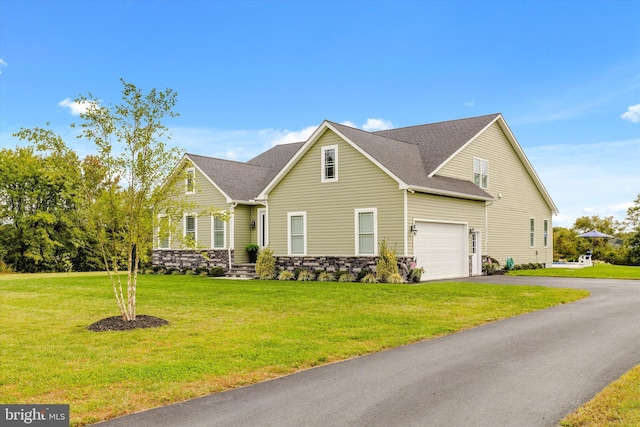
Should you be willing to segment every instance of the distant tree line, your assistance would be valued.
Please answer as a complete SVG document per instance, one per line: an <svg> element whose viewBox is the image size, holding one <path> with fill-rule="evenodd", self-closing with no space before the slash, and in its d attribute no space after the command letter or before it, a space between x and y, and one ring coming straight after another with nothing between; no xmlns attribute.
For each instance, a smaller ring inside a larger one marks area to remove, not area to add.
<svg viewBox="0 0 640 427"><path fill-rule="evenodd" d="M625 265L640 265L640 193L635 200L634 205L627 210L627 216L625 221L618 221L611 216L603 218L596 216L584 216L577 219L571 228L554 227L554 260L575 261L590 249L593 259L612 264ZM596 230L615 237L613 238L583 238L578 235L592 230Z"/></svg>

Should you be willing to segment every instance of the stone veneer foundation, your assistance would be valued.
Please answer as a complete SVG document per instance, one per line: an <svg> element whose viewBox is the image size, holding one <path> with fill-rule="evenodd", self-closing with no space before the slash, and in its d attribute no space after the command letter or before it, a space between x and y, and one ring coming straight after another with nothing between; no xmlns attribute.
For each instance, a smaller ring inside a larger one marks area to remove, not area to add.
<svg viewBox="0 0 640 427"><path fill-rule="evenodd" d="M226 249L222 250L212 250L153 250L152 255L152 266L162 266L168 268L188 269L202 267L210 268L219 266L225 269L225 271L229 269L229 256L233 263L234 250L230 251Z"/></svg>

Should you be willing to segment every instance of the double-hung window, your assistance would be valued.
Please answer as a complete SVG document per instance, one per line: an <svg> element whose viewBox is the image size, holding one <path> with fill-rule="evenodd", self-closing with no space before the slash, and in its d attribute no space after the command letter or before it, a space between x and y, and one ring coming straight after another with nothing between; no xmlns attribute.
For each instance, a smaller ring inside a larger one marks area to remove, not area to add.
<svg viewBox="0 0 640 427"><path fill-rule="evenodd" d="M184 172L186 172L185 181L185 190L186 194L191 194L195 193L195 168L189 168Z"/></svg>
<svg viewBox="0 0 640 427"><path fill-rule="evenodd" d="M306 255L307 246L306 237L306 212L290 212L288 215L288 251L289 255Z"/></svg>
<svg viewBox="0 0 640 427"><path fill-rule="evenodd" d="M355 237L356 255L370 255L377 256L377 208L369 208L367 209L355 209Z"/></svg>
<svg viewBox="0 0 640 427"><path fill-rule="evenodd" d="M212 247L215 249L224 249L226 240L226 225L224 220L214 216L212 216Z"/></svg>
<svg viewBox="0 0 640 427"><path fill-rule="evenodd" d="M543 245L546 249L549 245L549 220L545 219L543 221Z"/></svg>
<svg viewBox="0 0 640 427"><path fill-rule="evenodd" d="M338 180L338 145L328 146L322 147L321 168L321 182L333 182Z"/></svg>
<svg viewBox="0 0 640 427"><path fill-rule="evenodd" d="M157 221L157 242L158 248L163 249L169 249L171 245L170 224L170 219L167 215L159 214Z"/></svg>
<svg viewBox="0 0 640 427"><path fill-rule="evenodd" d="M195 246L197 242L197 216L190 214L184 216L184 237L186 242L188 246Z"/></svg>
<svg viewBox="0 0 640 427"><path fill-rule="evenodd" d="M535 247L535 220L534 218L530 218L529 225L529 234L530 246L531 248Z"/></svg>
<svg viewBox="0 0 640 427"><path fill-rule="evenodd" d="M484 189L488 189L488 161L477 158L473 158L473 175L474 183L480 187Z"/></svg>

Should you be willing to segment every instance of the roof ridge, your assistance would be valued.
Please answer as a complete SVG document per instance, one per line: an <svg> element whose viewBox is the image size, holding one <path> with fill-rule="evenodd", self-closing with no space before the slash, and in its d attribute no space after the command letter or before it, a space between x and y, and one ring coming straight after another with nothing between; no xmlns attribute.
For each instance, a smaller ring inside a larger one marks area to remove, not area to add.
<svg viewBox="0 0 640 427"><path fill-rule="evenodd" d="M386 129L373 132L370 132L376 134L388 131L402 130L420 127L447 123L451 123L461 121L484 118L489 117L496 117L502 114L500 113L492 113L494 114L489 114L478 116L448 120L436 122L413 125L395 128Z"/></svg>
<svg viewBox="0 0 640 427"><path fill-rule="evenodd" d="M186 156L192 157L192 156L210 160L214 160L224 162L232 163L240 165L254 166L261 167L267 167L265 166L259 165L251 163L234 160L226 159L222 158L203 155L192 153L185 153Z"/></svg>
<svg viewBox="0 0 640 427"><path fill-rule="evenodd" d="M333 125L337 125L342 126L361 132L378 137L384 138L392 141L399 142L406 144L414 145L418 146L420 144L412 142L400 140L386 135L378 134L384 131L378 131L372 132L368 131L358 128L334 122L327 120L327 122ZM394 129L386 129L389 130L396 130ZM425 126L423 125L417 125L420 126Z"/></svg>

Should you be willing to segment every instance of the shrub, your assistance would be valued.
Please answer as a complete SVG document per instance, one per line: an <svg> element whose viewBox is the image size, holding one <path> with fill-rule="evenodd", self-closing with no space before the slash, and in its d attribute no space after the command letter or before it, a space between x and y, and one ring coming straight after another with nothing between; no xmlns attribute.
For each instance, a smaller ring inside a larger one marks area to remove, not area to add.
<svg viewBox="0 0 640 427"><path fill-rule="evenodd" d="M294 280L295 278L295 276L293 272L288 270L284 270L280 272L278 276L278 280Z"/></svg>
<svg viewBox="0 0 640 427"><path fill-rule="evenodd" d="M318 281L323 282L332 282L336 281L335 275L331 273L324 271L323 271L318 274L317 279Z"/></svg>
<svg viewBox="0 0 640 427"><path fill-rule="evenodd" d="M309 270L303 269L305 270L300 271L297 278L298 281L313 281L315 278L315 274Z"/></svg>
<svg viewBox="0 0 640 427"><path fill-rule="evenodd" d="M408 281L415 283L419 283L424 272L424 268L420 267L421 268L415 268L411 270L410 271L408 277Z"/></svg>
<svg viewBox="0 0 640 427"><path fill-rule="evenodd" d="M359 282L361 282L365 276L370 275L368 274L373 274L371 270L367 269L362 269L357 275L356 280Z"/></svg>
<svg viewBox="0 0 640 427"><path fill-rule="evenodd" d="M389 275L386 280L386 283L396 284L400 284L405 282L403 276L398 273L392 273L394 274Z"/></svg>
<svg viewBox="0 0 640 427"><path fill-rule="evenodd" d="M379 257L376 266L376 276L380 282L388 282L391 276L399 275L397 258L394 250L388 247L388 245L385 239L380 242L379 249Z"/></svg>
<svg viewBox="0 0 640 427"><path fill-rule="evenodd" d="M256 264L256 273L260 279L265 280L270 280L276 278L276 273L275 258L273 254L273 249L266 247L262 251L258 253Z"/></svg>
<svg viewBox="0 0 640 427"><path fill-rule="evenodd" d="M371 273L367 273L360 281L363 283L378 283L379 280L378 279L375 274Z"/></svg>
<svg viewBox="0 0 640 427"><path fill-rule="evenodd" d="M5 273L9 273L13 272L13 270L10 265L6 264L3 260L0 260L0 274Z"/></svg>
<svg viewBox="0 0 640 427"><path fill-rule="evenodd" d="M214 266L216 267L212 267L209 271L209 275L213 277L220 277L225 275L225 272L223 267L219 266Z"/></svg>
<svg viewBox="0 0 640 427"><path fill-rule="evenodd" d="M357 279L356 278L353 274L348 272L341 273L338 279L339 282L353 282Z"/></svg>

